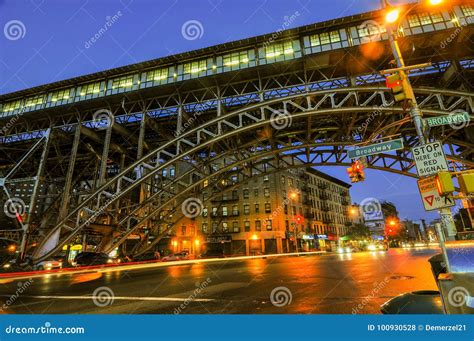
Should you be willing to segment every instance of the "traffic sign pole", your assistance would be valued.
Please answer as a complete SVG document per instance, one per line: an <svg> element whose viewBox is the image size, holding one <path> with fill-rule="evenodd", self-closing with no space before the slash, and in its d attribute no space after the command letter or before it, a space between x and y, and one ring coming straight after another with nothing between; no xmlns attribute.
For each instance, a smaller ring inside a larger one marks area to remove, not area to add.
<svg viewBox="0 0 474 341"><path fill-rule="evenodd" d="M408 98L411 98L410 105L410 115L414 123L417 135L418 136L420 145L425 145L428 140L428 136L426 136L426 131L424 128L424 123L422 118L422 114L415 97L413 93L413 89L410 81L408 77L404 77L404 85L408 92ZM396 62L399 69L402 68L402 69L406 68L404 61L398 42L398 37L389 23L386 27L389 38L390 45ZM443 226L447 234L449 239L453 240L456 234L456 230L453 221L452 214L449 208L444 208L439 210ZM382 7L385 9L391 7L387 0L381 0ZM447 219L449 215L450 219Z"/></svg>

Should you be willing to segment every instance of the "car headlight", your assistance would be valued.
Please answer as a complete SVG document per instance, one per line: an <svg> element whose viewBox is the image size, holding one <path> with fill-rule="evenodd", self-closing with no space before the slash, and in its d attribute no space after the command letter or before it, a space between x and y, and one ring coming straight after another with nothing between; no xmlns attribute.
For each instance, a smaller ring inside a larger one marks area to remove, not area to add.
<svg viewBox="0 0 474 341"><path fill-rule="evenodd" d="M339 252L337 253L344 253L344 249L341 247L339 247L337 251Z"/></svg>
<svg viewBox="0 0 474 341"><path fill-rule="evenodd" d="M346 247L345 252L350 253L353 251L348 247Z"/></svg>
<svg viewBox="0 0 474 341"><path fill-rule="evenodd" d="M7 269L11 267L11 264L5 264L4 263L3 268Z"/></svg>
<svg viewBox="0 0 474 341"><path fill-rule="evenodd" d="M376 249L376 246L371 244L372 245L368 245L368 250L373 251L377 250Z"/></svg>
<svg viewBox="0 0 474 341"><path fill-rule="evenodd" d="M113 260L112 259L108 259L107 262L108 263L113 263Z"/></svg>
<svg viewBox="0 0 474 341"><path fill-rule="evenodd" d="M49 263L46 263L45 267L50 268L52 267L52 263L48 262Z"/></svg>

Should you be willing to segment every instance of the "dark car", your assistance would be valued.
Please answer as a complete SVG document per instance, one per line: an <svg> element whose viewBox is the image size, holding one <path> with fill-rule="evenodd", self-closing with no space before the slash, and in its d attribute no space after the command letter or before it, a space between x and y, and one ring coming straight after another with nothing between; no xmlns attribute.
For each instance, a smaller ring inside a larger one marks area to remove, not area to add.
<svg viewBox="0 0 474 341"><path fill-rule="evenodd" d="M224 258L224 252L223 250L215 249L211 249L209 250L208 250L202 254L201 254L200 258Z"/></svg>
<svg viewBox="0 0 474 341"><path fill-rule="evenodd" d="M74 264L77 266L81 266L100 265L110 263L112 262L110 257L106 254L105 253L89 252L82 252L77 255L74 260Z"/></svg>
<svg viewBox="0 0 474 341"><path fill-rule="evenodd" d="M5 239L0 239L0 264L3 264L2 265L7 263L16 256L17 245L13 242Z"/></svg>

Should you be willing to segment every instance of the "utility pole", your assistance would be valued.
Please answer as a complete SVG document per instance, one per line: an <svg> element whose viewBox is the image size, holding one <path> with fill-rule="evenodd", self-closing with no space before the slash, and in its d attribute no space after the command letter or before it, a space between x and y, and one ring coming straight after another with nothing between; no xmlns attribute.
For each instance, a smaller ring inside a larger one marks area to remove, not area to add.
<svg viewBox="0 0 474 341"><path fill-rule="evenodd" d="M423 145L430 141L426 131L422 118L422 113L416 100L410 80L405 72L410 67L406 67L398 42L398 29L394 32L391 22L386 25L386 27L390 44L394 58L398 68L398 72L403 76L403 86L407 93L408 97L410 99L410 115L413 121L419 141L420 145ZM447 235L447 240L454 240L454 236L456 235L456 229L454 225L454 222L450 208L441 208L439 211L444 231ZM388 1L389 0L381 0L382 7L384 10L392 7Z"/></svg>

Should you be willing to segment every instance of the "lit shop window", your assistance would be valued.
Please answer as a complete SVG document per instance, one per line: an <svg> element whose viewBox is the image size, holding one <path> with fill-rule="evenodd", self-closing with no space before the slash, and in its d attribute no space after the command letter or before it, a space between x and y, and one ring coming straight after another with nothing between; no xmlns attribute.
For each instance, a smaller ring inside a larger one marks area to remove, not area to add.
<svg viewBox="0 0 474 341"><path fill-rule="evenodd" d="M164 68L162 69L158 69L147 72L146 76L146 80L147 82L152 81L158 81L167 79L169 75L169 71L168 68Z"/></svg>
<svg viewBox="0 0 474 341"><path fill-rule="evenodd" d="M133 76L125 76L127 77L122 77L114 79L112 82L112 89L125 88L133 86Z"/></svg>
<svg viewBox="0 0 474 341"><path fill-rule="evenodd" d="M291 41L286 42L273 44L268 46L265 48L265 52L266 58L273 58L277 57L281 55L291 55L295 52L294 51Z"/></svg>
<svg viewBox="0 0 474 341"><path fill-rule="evenodd" d="M207 60L203 59L205 60L201 60L189 63L184 64L184 74L194 74L202 72L207 70Z"/></svg>
<svg viewBox="0 0 474 341"><path fill-rule="evenodd" d="M85 96L91 94L99 93L100 91L100 82L96 82L98 83L93 83L82 86L80 94L80 96Z"/></svg>
<svg viewBox="0 0 474 341"><path fill-rule="evenodd" d="M71 89L67 89L58 91L52 93L51 97L51 101L54 102L65 100L69 99L70 97Z"/></svg>

